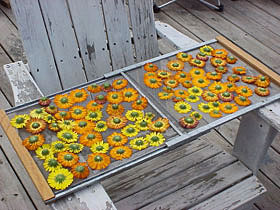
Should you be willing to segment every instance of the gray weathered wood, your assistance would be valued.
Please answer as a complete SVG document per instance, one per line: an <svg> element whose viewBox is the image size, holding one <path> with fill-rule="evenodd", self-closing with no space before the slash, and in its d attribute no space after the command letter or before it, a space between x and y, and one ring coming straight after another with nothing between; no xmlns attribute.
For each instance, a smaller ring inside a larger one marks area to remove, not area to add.
<svg viewBox="0 0 280 210"><path fill-rule="evenodd" d="M266 190L262 185L256 178L257 177L253 176L249 178L220 193L201 203L189 209L192 210L206 210L211 209L220 210L227 209L229 210L239 208L241 207L253 198L257 197L261 195L266 192ZM231 176L230 173L229 176Z"/></svg>
<svg viewBox="0 0 280 210"><path fill-rule="evenodd" d="M275 1L271 0L261 1L263 0L248 0L250 3L260 8L264 11L265 11L272 16L278 19L279 20L280 20L279 7L279 3L278 5Z"/></svg>
<svg viewBox="0 0 280 210"><path fill-rule="evenodd" d="M259 109L259 113L258 114L269 124L279 131L280 131L280 102L278 101L276 102L271 104L263 108Z"/></svg>
<svg viewBox="0 0 280 210"><path fill-rule="evenodd" d="M257 114L255 111L247 114L242 117L237 136L235 142L233 150L233 154L236 156L247 166L256 174L262 161L263 161L268 149L277 133L275 129L264 121L261 117L257 116Z"/></svg>
<svg viewBox="0 0 280 210"><path fill-rule="evenodd" d="M53 1L51 4L49 1L39 0L41 8L49 38L53 52L54 58L56 62L63 90L64 89L69 88L86 81L86 78L81 59L79 55L79 48L77 43L70 16L67 4L65 0ZM41 57L40 53L38 57Z"/></svg>
<svg viewBox="0 0 280 210"><path fill-rule="evenodd" d="M146 60L150 58L158 56L159 52L155 27L153 12L153 4L152 0L128 0L131 24L135 49L136 61L138 62Z"/></svg>
<svg viewBox="0 0 280 210"><path fill-rule="evenodd" d="M102 0L103 10L105 17L105 22L108 39L109 46L113 69L118 69L129 65L134 63L134 54L131 42L131 38L129 29L128 20L128 16L125 9L125 4L124 0L113 0L115 1L107 0Z"/></svg>
<svg viewBox="0 0 280 210"><path fill-rule="evenodd" d="M81 55L85 68L86 75L88 80L93 80L93 79L101 76L105 73L111 71L110 62L110 58L106 40L107 40L104 23L104 20L102 10L101 0L83 0L85 1L68 0L69 7L71 14L73 24L79 44Z"/></svg>
<svg viewBox="0 0 280 210"><path fill-rule="evenodd" d="M35 79L39 85L44 94L49 94L61 90L61 87L54 60L50 44L49 43L48 36L45 28L38 1L34 0L28 0L23 4L18 0L11 0L11 5L17 21L18 29L19 29L24 46L31 69L32 74ZM23 60L19 58L14 61Z"/></svg>

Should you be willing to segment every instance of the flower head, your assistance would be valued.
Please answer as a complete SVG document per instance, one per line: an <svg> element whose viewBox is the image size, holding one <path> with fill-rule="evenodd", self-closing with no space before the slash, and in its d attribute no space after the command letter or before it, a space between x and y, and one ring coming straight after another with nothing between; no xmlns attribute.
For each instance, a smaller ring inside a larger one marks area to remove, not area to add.
<svg viewBox="0 0 280 210"><path fill-rule="evenodd" d="M26 126L26 123L30 120L30 116L26 114L22 114L24 115L17 115L13 118L12 118L10 122L13 127L18 128L22 128Z"/></svg>
<svg viewBox="0 0 280 210"><path fill-rule="evenodd" d="M73 174L66 169L59 169L50 173L47 180L50 186L55 189L57 190L61 190L67 188L73 181Z"/></svg>

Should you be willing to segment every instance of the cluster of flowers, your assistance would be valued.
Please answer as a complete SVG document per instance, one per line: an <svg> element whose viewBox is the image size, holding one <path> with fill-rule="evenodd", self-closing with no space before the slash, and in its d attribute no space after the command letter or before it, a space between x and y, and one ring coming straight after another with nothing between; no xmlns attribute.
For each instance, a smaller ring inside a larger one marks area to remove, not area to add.
<svg viewBox="0 0 280 210"><path fill-rule="evenodd" d="M97 170L105 169L111 162L111 158L115 160L120 160L131 157L133 150L142 150L150 146L158 146L164 143L165 139L162 133L168 129L169 125L168 119L164 118L155 119L155 114L143 110L148 106L148 102L146 98L139 96L139 94L135 89L127 87L128 83L127 79L116 79L111 83L105 83L102 85L95 84L88 86L87 90L92 93L93 100L88 99L89 93L84 89L77 89L72 91L68 94L56 95L53 101L45 97L39 100L41 107L33 110L28 114L17 115L10 120L13 127L20 128L25 128L31 135L23 140L22 144L29 150L34 151L39 159L44 160L43 165L46 171L50 172L48 178L48 182L51 187L59 190L67 188L73 181L74 177L80 179L88 177L90 173L90 169ZM45 137L42 132L46 129L55 132L58 140L54 141L49 144L45 144ZM86 147L93 153L89 154L86 162L79 162L79 153L85 149ZM126 110L122 103L125 102L130 103L132 110ZM104 133L108 129L113 129L109 136L103 139ZM142 131L147 131L145 136L137 136ZM104 118L103 107L108 116L105 120ZM81 104L86 102L86 107Z"/></svg>
<svg viewBox="0 0 280 210"><path fill-rule="evenodd" d="M268 87L270 85L270 81L268 77L263 75L256 76L246 75L246 68L242 66L232 67L232 74L227 77L227 82L221 82L222 78L228 71L228 64L235 64L238 60L234 57L229 55L225 49L214 49L210 46L202 46L194 59L191 54L181 52L176 55L177 59L168 61L167 66L168 70L158 69L158 65L151 63L147 63L143 66L146 72L144 75L144 83L147 87L154 88L162 88L163 91L158 93L158 97L162 100L167 100L171 99L174 103L174 109L179 113L187 113L191 111L193 107L187 102L195 103L200 101L200 96L205 102L198 104L198 109L214 118L222 117L222 113L229 114L238 110L238 106L247 106L251 104L249 97L253 95L253 91L248 86L244 85L236 86L240 80L246 84L256 84L255 93L260 96L266 96L270 94ZM194 112L188 116L180 119L180 125L185 128L195 128L198 124L198 120L201 119L201 114ZM208 60L214 68L213 72L206 72L203 68ZM192 67L189 71L183 71L187 63ZM231 103L233 101L236 103Z"/></svg>

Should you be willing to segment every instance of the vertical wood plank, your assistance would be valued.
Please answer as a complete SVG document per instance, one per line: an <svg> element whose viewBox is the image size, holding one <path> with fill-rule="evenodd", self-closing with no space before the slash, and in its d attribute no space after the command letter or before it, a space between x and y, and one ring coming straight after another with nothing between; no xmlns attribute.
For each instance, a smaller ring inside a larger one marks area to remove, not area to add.
<svg viewBox="0 0 280 210"><path fill-rule="evenodd" d="M125 4L124 0L102 0L103 10L105 21L108 39L111 56L112 64L113 69L118 69L129 65L134 63L134 55L131 40L128 21L128 17L125 8Z"/></svg>
<svg viewBox="0 0 280 210"><path fill-rule="evenodd" d="M129 5L130 17L131 22L135 48L136 60L138 62L146 60L150 58L155 57L159 55L159 51L156 32L155 25L153 10L153 4L152 0L128 0Z"/></svg>
<svg viewBox="0 0 280 210"><path fill-rule="evenodd" d="M54 60L44 23L40 10L40 8L37 0L26 0L23 4L21 0L11 0L11 4L14 14L16 18L18 28L20 32L24 47L28 60L32 74L36 81L39 85L44 94L49 94L61 90L61 87Z"/></svg>
<svg viewBox="0 0 280 210"><path fill-rule="evenodd" d="M71 14L72 19L77 37L79 43L81 54L85 68L86 73L88 80L91 80L101 76L105 73L111 71L110 62L110 58L106 40L105 25L102 12L101 0L85 0L81 1L73 0L68 0L69 7Z"/></svg>
<svg viewBox="0 0 280 210"><path fill-rule="evenodd" d="M63 89L69 88L75 85L85 82L86 78L80 56L79 55L79 50L77 42L73 28L67 4L65 0L49 1L43 0L39 0L41 6L42 12L44 19L46 28L48 32L49 37L53 51L54 57L56 61Z"/></svg>

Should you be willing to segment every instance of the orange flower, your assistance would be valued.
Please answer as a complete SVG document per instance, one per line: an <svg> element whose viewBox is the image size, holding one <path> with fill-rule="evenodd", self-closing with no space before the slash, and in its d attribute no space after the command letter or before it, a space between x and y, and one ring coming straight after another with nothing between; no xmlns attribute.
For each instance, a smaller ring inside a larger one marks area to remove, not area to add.
<svg viewBox="0 0 280 210"><path fill-rule="evenodd" d="M79 142L85 146L90 147L95 143L98 142L101 142L103 140L102 136L99 132L91 131L89 132L88 132L82 135L79 140L81 141Z"/></svg>
<svg viewBox="0 0 280 210"><path fill-rule="evenodd" d="M209 80L205 77L196 77L192 79L192 84L195 86L202 88L206 87L210 84L210 80Z"/></svg>
<svg viewBox="0 0 280 210"><path fill-rule="evenodd" d="M269 86L270 85L270 81L268 76L259 75L257 78L256 82L255 83L258 87L262 87L265 88Z"/></svg>
<svg viewBox="0 0 280 210"><path fill-rule="evenodd" d="M113 158L117 160L121 160L127 158L128 158L132 155L132 151L129 147L125 146L120 146L118 147L114 147L110 152L110 156Z"/></svg>
<svg viewBox="0 0 280 210"><path fill-rule="evenodd" d="M65 167L70 167L77 163L79 159L79 156L73 153L67 152L59 152L58 155L57 159L60 164Z"/></svg>
<svg viewBox="0 0 280 210"><path fill-rule="evenodd" d="M237 60L238 59L232 56L228 56L226 59L227 63L231 64L235 64Z"/></svg>
<svg viewBox="0 0 280 210"><path fill-rule="evenodd" d="M234 83L239 81L241 79L235 74L233 74L227 77L227 79L228 81Z"/></svg>
<svg viewBox="0 0 280 210"><path fill-rule="evenodd" d="M234 74L242 75L246 74L246 68L241 66L237 67L233 67L232 70Z"/></svg>
<svg viewBox="0 0 280 210"><path fill-rule="evenodd" d="M192 55L188 54L184 52L179 52L176 56L179 60L184 62L188 62L192 59Z"/></svg>
<svg viewBox="0 0 280 210"><path fill-rule="evenodd" d="M170 99L173 95L173 93L171 92L167 93L169 92L160 92L159 91L158 96L161 100L166 100Z"/></svg>
<svg viewBox="0 0 280 210"><path fill-rule="evenodd" d="M268 88L258 87L255 88L255 93L258 95L263 97L266 96L270 95L270 92Z"/></svg>
<svg viewBox="0 0 280 210"><path fill-rule="evenodd" d="M217 81L222 79L222 73L218 73L214 71L212 72L207 72L206 76L208 79Z"/></svg>
<svg viewBox="0 0 280 210"><path fill-rule="evenodd" d="M252 84L256 82L255 81L258 79L254 76L244 75L246 76L242 76L241 79L244 83Z"/></svg>
<svg viewBox="0 0 280 210"><path fill-rule="evenodd" d="M236 96L235 95L234 100L238 105L243 106L247 106L251 104L251 101L246 97L242 96L238 95L240 96Z"/></svg>
<svg viewBox="0 0 280 210"><path fill-rule="evenodd" d="M237 105L233 103L226 102L221 104L220 105L220 110L225 113L228 114L230 114L236 112L238 110L238 106Z"/></svg>
<svg viewBox="0 0 280 210"><path fill-rule="evenodd" d="M37 134L43 131L46 127L46 122L44 120L32 118L31 119L27 121L26 126L26 131L28 131L28 132L33 134Z"/></svg>
<svg viewBox="0 0 280 210"><path fill-rule="evenodd" d="M164 83L165 85L170 87L173 88L177 87L179 84L179 83L176 79L172 78L170 78L165 80L164 79Z"/></svg>
<svg viewBox="0 0 280 210"><path fill-rule="evenodd" d="M226 66L227 64L228 63L224 60L220 58L212 57L210 60L211 64L215 67L222 66Z"/></svg>
<svg viewBox="0 0 280 210"><path fill-rule="evenodd" d="M117 146L121 146L127 143L128 139L125 135L121 134L122 133L113 132L112 134L107 137L107 141L110 145L111 146L115 147Z"/></svg>
<svg viewBox="0 0 280 210"><path fill-rule="evenodd" d="M237 87L235 91L236 91L236 93L243 96L248 97L253 95L253 92L249 87L245 86L240 86L238 87Z"/></svg>
<svg viewBox="0 0 280 210"><path fill-rule="evenodd" d="M100 110L104 107L103 106L102 104L98 104L96 101L92 100L86 105L86 107L87 109L93 111Z"/></svg>
<svg viewBox="0 0 280 210"><path fill-rule="evenodd" d="M131 104L132 109L140 110L144 110L147 106L148 105L148 101L145 97L141 97L141 98L135 101Z"/></svg>
<svg viewBox="0 0 280 210"><path fill-rule="evenodd" d="M79 102L78 103L82 102L86 100L88 96L88 93L83 89L77 89L75 90L74 90L70 92L70 96L75 103Z"/></svg>
<svg viewBox="0 0 280 210"><path fill-rule="evenodd" d="M144 78L144 83L147 87L152 88L158 88L162 86L161 79L157 77L146 77L148 78Z"/></svg>
<svg viewBox="0 0 280 210"><path fill-rule="evenodd" d="M54 122L50 124L49 123L48 129L49 127L49 130L56 132L60 130L59 125L58 127L58 123Z"/></svg>
<svg viewBox="0 0 280 210"><path fill-rule="evenodd" d="M72 106L74 102L72 98L66 94L61 95L59 94L57 95L56 95L54 99L54 104L55 102L56 106L62 109L66 109L71 107Z"/></svg>
<svg viewBox="0 0 280 210"><path fill-rule="evenodd" d="M49 106L45 108L45 111L48 113L53 115L54 114L58 112L58 108L54 105L49 105Z"/></svg>
<svg viewBox="0 0 280 210"><path fill-rule="evenodd" d="M123 98L124 96L123 101L128 102L134 101L138 98L139 94L135 89L131 88L126 88L122 90L123 96Z"/></svg>
<svg viewBox="0 0 280 210"><path fill-rule="evenodd" d="M205 75L205 71L203 69L199 68L192 68L190 71L191 76L192 78L199 77L203 77Z"/></svg>
<svg viewBox="0 0 280 210"><path fill-rule="evenodd" d="M171 76L172 75L171 72L164 70L158 70L157 73L157 77L162 78L160 79L165 79Z"/></svg>
<svg viewBox="0 0 280 210"><path fill-rule="evenodd" d="M183 71L179 71L181 72L177 72L174 78L179 82L181 83L185 81L186 80L191 80L191 74Z"/></svg>
<svg viewBox="0 0 280 210"><path fill-rule="evenodd" d="M209 90L212 92L217 94L227 91L227 87L225 83L218 82L214 82L209 86Z"/></svg>
<svg viewBox="0 0 280 210"><path fill-rule="evenodd" d="M214 110L210 111L209 115L214 118L218 118L222 117L222 112L216 109L212 109Z"/></svg>
<svg viewBox="0 0 280 210"><path fill-rule="evenodd" d="M83 119L86 115L87 113L85 108L82 106L74 106L70 109L71 117L74 119L78 119L76 120Z"/></svg>
<svg viewBox="0 0 280 210"><path fill-rule="evenodd" d="M74 165L73 165L71 169L71 171L74 177L76 178L83 179L87 177L88 177L89 173L89 169L86 163L78 163Z"/></svg>
<svg viewBox="0 0 280 210"><path fill-rule="evenodd" d="M122 102L123 101L123 97L122 92L112 91L113 92L109 92L107 95L107 100L109 103L118 104Z"/></svg>
<svg viewBox="0 0 280 210"><path fill-rule="evenodd" d="M192 85L191 81L187 80L186 80L182 83L180 83L184 86L183 87L187 88L191 88L192 86Z"/></svg>
<svg viewBox="0 0 280 210"><path fill-rule="evenodd" d="M117 79L113 81L112 85L114 89L119 90L127 86L128 82L126 79Z"/></svg>
<svg viewBox="0 0 280 210"><path fill-rule="evenodd" d="M199 68L203 68L206 64L205 61L204 61L197 59L191 59L189 62L191 66L195 66Z"/></svg>
<svg viewBox="0 0 280 210"><path fill-rule="evenodd" d="M26 138L22 141L22 143L28 150L32 150L33 151L37 149L44 144L45 140L44 136L42 135L44 134L36 134L38 135L33 135Z"/></svg>
<svg viewBox="0 0 280 210"><path fill-rule="evenodd" d="M101 90L105 92L110 92L113 88L111 84L107 82L105 82L105 83L101 85Z"/></svg>
<svg viewBox="0 0 280 210"><path fill-rule="evenodd" d="M236 87L237 87L235 83L231 82L227 82L225 83L227 86L227 91L231 92L235 91Z"/></svg>
<svg viewBox="0 0 280 210"><path fill-rule="evenodd" d="M224 49L216 49L211 52L213 57L219 58L226 59L226 58L228 54L228 52Z"/></svg>
<svg viewBox="0 0 280 210"><path fill-rule="evenodd" d="M111 163L110 158L108 155L100 153L101 154L97 153L93 153L89 155L88 154L88 158L87 162L90 168L96 170L100 170L105 168Z"/></svg>
<svg viewBox="0 0 280 210"><path fill-rule="evenodd" d="M188 92L186 90L178 89L174 91L174 95L177 97L185 98L189 96Z"/></svg>
<svg viewBox="0 0 280 210"><path fill-rule="evenodd" d="M101 86L100 86L96 84L93 84L87 87L88 91L90 91L92 93L97 93L101 91Z"/></svg>
<svg viewBox="0 0 280 210"><path fill-rule="evenodd" d="M71 116L70 112L64 111L59 111L53 116L58 120L63 120L61 119L67 120L71 118Z"/></svg>
<svg viewBox="0 0 280 210"><path fill-rule="evenodd" d="M181 71L184 67L184 63L182 61L178 60L170 60L169 62L168 60L167 66L170 70L177 71Z"/></svg>
<svg viewBox="0 0 280 210"><path fill-rule="evenodd" d="M127 121L128 121L126 117L120 116L109 116L107 119L107 126L110 128L114 129L118 129L122 128L126 125Z"/></svg>
<svg viewBox="0 0 280 210"><path fill-rule="evenodd" d="M228 71L228 68L224 66L217 66L215 69L216 72L224 74L225 73Z"/></svg>
<svg viewBox="0 0 280 210"><path fill-rule="evenodd" d="M124 111L125 110L123 106L124 105L118 104L108 104L106 110L106 112L110 115L121 115Z"/></svg>
<svg viewBox="0 0 280 210"><path fill-rule="evenodd" d="M143 76L144 80L146 78L153 77L157 77L157 73L155 72L147 72L145 73L144 74L144 78Z"/></svg>
<svg viewBox="0 0 280 210"><path fill-rule="evenodd" d="M219 99L217 95L217 94L214 93L210 91L204 90L202 94L202 98L206 101L209 102L218 101Z"/></svg>
<svg viewBox="0 0 280 210"><path fill-rule="evenodd" d="M74 127L74 131L75 131L79 134L84 134L93 130L95 125L93 122L82 119L83 120L77 120L75 125Z"/></svg>
<svg viewBox="0 0 280 210"><path fill-rule="evenodd" d="M150 130L158 132L164 132L168 129L170 125L169 124L169 120L166 118L158 118L157 120L151 122L151 124L150 122L148 126Z"/></svg>
<svg viewBox="0 0 280 210"><path fill-rule="evenodd" d="M144 70L146 70L148 72L155 72L158 68L156 64L148 63L147 62L144 66Z"/></svg>

